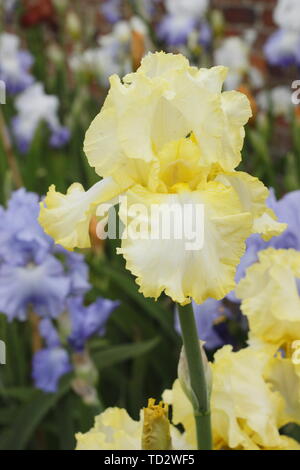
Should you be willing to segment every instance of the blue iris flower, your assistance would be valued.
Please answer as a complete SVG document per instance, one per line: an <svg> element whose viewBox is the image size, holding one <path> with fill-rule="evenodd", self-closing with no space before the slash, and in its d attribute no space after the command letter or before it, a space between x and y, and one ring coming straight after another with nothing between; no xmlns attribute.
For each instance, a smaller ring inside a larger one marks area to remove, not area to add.
<svg viewBox="0 0 300 470"><path fill-rule="evenodd" d="M71 298L68 303L68 310L70 315L71 325L71 333L69 337L69 342L75 351L82 351L87 340L94 335L104 335L107 321L112 312L118 307L119 302L101 298L97 299L95 302L88 306L84 306L82 298Z"/></svg>
<svg viewBox="0 0 300 470"><path fill-rule="evenodd" d="M193 302L193 307L195 318L199 339L205 342L205 348L209 350L215 349L223 345L229 341L229 336L227 333L226 328L220 328L220 325L225 324L226 320L232 316L230 309L225 306L222 301L218 301L214 299L207 299L203 304L199 305ZM180 325L178 316L176 316L176 320L175 327L178 332L181 333Z"/></svg>
<svg viewBox="0 0 300 470"><path fill-rule="evenodd" d="M300 191L294 191L287 194L281 199L277 201L273 189L271 189L267 204L275 213L278 219L278 221L287 224L287 228L280 236L274 237L268 242L265 242L258 234L254 234L249 237L246 243L246 251L239 264L236 275L236 282L238 283L245 275L247 268L258 261L258 252L272 246L277 249L287 249L291 248L300 251ZM234 301L238 300L233 291L228 296L229 300Z"/></svg>

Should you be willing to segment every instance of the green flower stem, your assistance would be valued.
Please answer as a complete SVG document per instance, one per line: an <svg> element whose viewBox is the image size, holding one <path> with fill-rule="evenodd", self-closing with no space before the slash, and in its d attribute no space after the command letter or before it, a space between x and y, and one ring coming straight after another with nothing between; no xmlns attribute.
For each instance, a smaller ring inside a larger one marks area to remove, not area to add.
<svg viewBox="0 0 300 470"><path fill-rule="evenodd" d="M207 386L204 366L199 345L199 341L196 326L192 304L189 304L185 306L178 305L178 310L182 333L184 349L186 355L190 378L191 388L198 404L197 409L195 404L193 404L194 410L194 414L198 447L199 450L212 450L212 440L211 425L210 410L209 395L207 391Z"/></svg>

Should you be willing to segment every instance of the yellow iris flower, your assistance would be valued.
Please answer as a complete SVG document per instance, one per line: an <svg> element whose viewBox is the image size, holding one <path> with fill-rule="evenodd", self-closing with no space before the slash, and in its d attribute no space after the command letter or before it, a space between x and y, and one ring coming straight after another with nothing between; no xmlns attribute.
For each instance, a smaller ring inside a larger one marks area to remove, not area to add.
<svg viewBox="0 0 300 470"><path fill-rule="evenodd" d="M120 252L125 258L127 267L136 277L142 293L146 296L157 298L163 291L175 301L185 305L192 297L199 305L209 297L220 299L235 287L234 279L236 268L245 249L245 241L251 233L261 233L266 240L282 232L286 225L277 223L273 212L265 206L269 192L258 179L235 169L241 160L241 151L245 134L244 127L252 113L246 95L234 91L222 93L222 86L227 74L225 66L202 70L191 66L184 56L160 52L146 56L137 72L125 76L122 81L115 75L110 78L111 87L103 107L87 131L84 146L89 163L103 179L87 191L78 183L73 184L65 195L58 193L52 185L41 207L40 222L45 230L58 243L69 249L90 247L89 225L93 216L104 217L101 208L105 202L114 204L118 195L127 195L126 203L120 202L120 216L125 225L130 221L130 210L137 203L150 209L153 205L171 207L203 205L204 209L203 229L204 247L192 251L186 250L186 240L172 236L168 239L137 239L132 236L123 237ZM151 226L150 218L145 221Z"/></svg>
<svg viewBox="0 0 300 470"><path fill-rule="evenodd" d="M241 308L243 313L247 316L250 328L249 343L253 349L269 348L271 355L264 372L264 376L272 391L284 399L283 404L278 410L279 421L283 424L290 423L300 424L300 365L298 349L300 336L300 320L299 316L300 310L300 253L294 249L283 250L277 250L272 247L260 252L258 256L259 260L247 269L246 276L240 282L236 290L237 296L242 299Z"/></svg>
<svg viewBox="0 0 300 470"><path fill-rule="evenodd" d="M273 391L279 393L284 399L284 406L281 410L280 417L281 421L285 423L295 423L300 425L300 365L293 363L292 358L284 357L279 353L271 359L265 372L265 376Z"/></svg>
<svg viewBox="0 0 300 470"><path fill-rule="evenodd" d="M242 311L247 317L249 321L250 331L250 341L259 341L272 344L278 348L281 347L290 348L293 342L300 339L300 298L299 285L300 275L300 252L292 249L284 250L278 250L270 248L259 253L259 261L248 268L245 278L242 279L237 287L236 292L237 296L242 300L241 307Z"/></svg>
<svg viewBox="0 0 300 470"><path fill-rule="evenodd" d="M211 366L213 376L211 402L212 426L214 449L257 450L300 450L300 445L291 438L280 435L279 428L291 421L295 422L293 413L299 412L299 400L297 409L291 407L290 403L285 401L285 395L281 393L287 385L280 381L280 370L274 369L274 365L269 362L273 357L273 348L268 346L256 348L249 347L234 353L231 346L225 346L216 353L214 362ZM172 390L166 391L163 395L163 400L173 406L173 423L176 425L180 423L184 426L188 443L195 449L196 443L195 429L192 406L180 385L179 380L175 380ZM293 396L295 402L295 394L290 396L290 402Z"/></svg>
<svg viewBox="0 0 300 470"><path fill-rule="evenodd" d="M154 400L150 400L148 407L141 411L139 421L133 420L124 409L116 408L109 408L95 418L95 422L94 427L85 433L76 433L77 444L76 449L79 450L143 450L171 450L191 449L189 445L186 441L185 435L180 433L174 426L169 425L165 416L164 410L161 405L153 405Z"/></svg>

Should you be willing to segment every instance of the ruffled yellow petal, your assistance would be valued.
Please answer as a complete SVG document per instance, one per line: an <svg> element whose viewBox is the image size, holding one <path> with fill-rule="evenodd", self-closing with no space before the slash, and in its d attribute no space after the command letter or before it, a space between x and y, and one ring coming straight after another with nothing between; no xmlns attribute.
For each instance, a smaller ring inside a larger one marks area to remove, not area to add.
<svg viewBox="0 0 300 470"><path fill-rule="evenodd" d="M122 83L118 76L111 77L111 85L110 96L117 114L117 125L118 139L121 147L126 157L131 158L140 159L149 162L155 159L155 153L152 144L151 135L152 127L156 110L159 103L169 88L169 84L165 81L161 79L151 80L142 74L137 74L133 83Z"/></svg>
<svg viewBox="0 0 300 470"><path fill-rule="evenodd" d="M222 87L227 75L227 67L218 66L207 69L198 69L189 65L188 61L182 55L160 53L148 54L143 60L141 66L135 74L130 74L126 80L134 82L139 74L144 74L153 80L157 79L164 80L169 84L168 90L160 101L155 116L152 138L159 148L164 144L193 132L197 139L199 147L203 154L203 165L215 162L220 156L221 149L226 146L228 123L232 118L228 115L226 105L226 98L224 98L224 110L222 96L227 94L221 95ZM245 124L249 118L245 116L249 109L245 104L246 97L236 92L243 98L239 103L239 116L243 115L244 108L244 121L241 125ZM237 107L231 111L237 115ZM230 163L230 169L235 167ZM239 121L235 117L235 122ZM224 144L220 141L224 139ZM224 127L224 136L222 133Z"/></svg>
<svg viewBox="0 0 300 470"><path fill-rule="evenodd" d="M215 354L215 360L212 366L213 374L212 410L212 423L215 441L224 446L235 449L247 449L251 450L265 448L274 448L281 445L281 437L279 433L279 424L278 417L284 401L276 393L271 393L268 385L264 380L263 374L267 363L270 358L268 352L247 348L237 352L233 352L231 346L225 346Z"/></svg>
<svg viewBox="0 0 300 470"><path fill-rule="evenodd" d="M216 66L209 69L203 68L200 69L200 74L198 74L198 68L190 66L189 62L182 54L173 54L161 52L156 52L154 53L148 53L143 59L137 73L142 73L151 78L157 78L155 77L163 78L169 81L173 80L177 72L187 71L192 74L198 75L198 79L204 87L215 93L221 93L224 82L227 76L228 71L227 67L221 66ZM136 73L126 75L126 80L130 81L135 79Z"/></svg>
<svg viewBox="0 0 300 470"><path fill-rule="evenodd" d="M182 70L186 70L190 68L189 62L183 55L179 54L167 54L161 51L159 52L149 53L142 59L141 64L137 71L137 73L141 73L146 75L147 77L152 78L160 77L168 79L172 77L176 72ZM136 73L129 74L125 78L129 81L135 79Z"/></svg>
<svg viewBox="0 0 300 470"><path fill-rule="evenodd" d="M215 450L227 449L244 450L254 450L299 449L299 444L292 439L280 435L279 430L283 422L282 415L284 408L284 400L277 390L271 390L272 383L266 380L265 375L273 355L272 348L267 347L253 348L249 347L238 352L233 352L231 346L225 346L215 354L215 358L212 368L213 375L211 405L213 441ZM192 407L182 389L178 380L176 380L172 389L164 392L163 398L166 403L172 405L173 419L174 424L182 424L186 432L187 440L194 448L196 444L196 438Z"/></svg>
<svg viewBox="0 0 300 470"><path fill-rule="evenodd" d="M236 267L245 250L245 240L251 232L251 214L241 211L239 200L233 189L216 182L209 182L204 190L192 191L185 191L184 186L179 194L154 194L141 187L134 187L129 193L125 204L121 204L120 211L120 216L125 225L130 227L134 219L130 215L131 207L140 202L148 211L141 214L136 214L135 224L148 228L148 238L134 237L127 233L127 238L122 240L122 246L120 250L126 260L126 266L137 278L137 282L140 286L140 290L144 295L157 298L163 291L175 301L184 304L192 298L200 304L210 297L220 299L235 287L234 279ZM175 219L180 231L179 237L171 223L171 231L168 238L161 234L155 239L150 237L155 224L151 218L151 209L153 205L175 211ZM199 239L190 240L188 236L199 232L203 226L202 222L199 218L199 227L195 226L196 213L198 205L204 205L204 243L203 248L196 246L193 250L189 245L193 242L197 243ZM188 205L194 216L183 218L184 210Z"/></svg>
<svg viewBox="0 0 300 470"><path fill-rule="evenodd" d="M289 423L295 423L300 424L300 377L299 370L297 374L297 367L292 362L291 358L284 358L279 355L271 359L265 374L266 379L271 385L272 389L284 397L284 401L285 405L280 416L280 424L283 426Z"/></svg>
<svg viewBox="0 0 300 470"><path fill-rule="evenodd" d="M140 450L141 448L142 422L133 420L124 409L114 408L108 408L101 414L95 418L95 425L91 430L84 434L80 433L76 434L77 445L75 450Z"/></svg>
<svg viewBox="0 0 300 470"><path fill-rule="evenodd" d="M248 268L245 278L242 279L236 289L236 295L242 299L241 307L244 314L248 317L250 328L251 337L256 337L265 342L279 346L288 342L289 343L300 338L300 320L299 316L300 308L300 299L295 278L300 278L300 253L295 250L277 250L270 248L259 253L259 262L254 264Z"/></svg>
<svg viewBox="0 0 300 470"><path fill-rule="evenodd" d="M224 157L222 140L223 138L224 120L224 116L221 104L221 94L214 93L203 86L199 77L200 71L195 75L194 71L182 71L178 73L174 80L174 95L169 99L173 106L178 110L188 124L189 132L193 132L196 142L200 149L203 161L203 166L208 166L215 162L225 163L223 157ZM230 165L230 169L235 168Z"/></svg>
<svg viewBox="0 0 300 470"><path fill-rule="evenodd" d="M93 121L86 134L84 145L84 149L90 165L94 168L99 175L104 177L113 176L115 181L129 185L133 182L147 184L149 170L156 159L151 138L151 126L155 121L153 117L162 95L162 88L167 85L159 83L154 87L143 75L133 85L123 84L117 76L112 76L110 92L103 108Z"/></svg>
<svg viewBox="0 0 300 470"><path fill-rule="evenodd" d="M109 408L96 417L94 427L90 429L87 433L77 433L75 437L77 441L76 450L141 450L143 430L143 412L141 411L139 421L133 420L124 409L116 408ZM172 448L176 450L189 449L191 448L187 441L185 434L180 433L176 428L170 426L171 439L172 443Z"/></svg>
<svg viewBox="0 0 300 470"><path fill-rule="evenodd" d="M285 231L287 227L287 224L278 222L276 216L272 210L267 208L265 212L259 217L254 219L253 233L258 233L262 235L262 237L265 241L269 241L271 238L279 235Z"/></svg>
<svg viewBox="0 0 300 470"><path fill-rule="evenodd" d="M241 160L241 153L244 137L244 126L252 114L250 105L246 96L238 92L215 93L211 92L204 84L201 79L201 69L197 75L183 71L177 77L174 86L176 93L172 101L177 108L183 114L195 136L202 153L205 165L216 163L220 164L224 170L231 171L238 165Z"/></svg>
<svg viewBox="0 0 300 470"><path fill-rule="evenodd" d="M116 113L113 107L111 106L104 105L100 114L95 117L85 135L84 147L84 151L88 158L90 166L95 168L95 170L99 176L106 177L117 172L123 164L122 153L118 139L116 124Z"/></svg>
<svg viewBox="0 0 300 470"><path fill-rule="evenodd" d="M271 450L300 450L300 444L294 439L290 437L286 436L281 436L281 438L279 446L276 448L274 448L270 449ZM266 450L270 450L268 449L266 449Z"/></svg>
<svg viewBox="0 0 300 470"><path fill-rule="evenodd" d="M236 171L228 173L220 173L216 176L216 180L221 182L226 185L231 185L235 190L241 202L243 209L251 213L253 217L253 228L252 232L261 234L265 240L268 240L274 236L278 236L286 229L287 225L276 221L276 217L272 210L267 208L266 201L269 195L269 191L259 179L244 172Z"/></svg>
<svg viewBox="0 0 300 470"><path fill-rule="evenodd" d="M89 433L76 433L75 437L77 442L76 449L81 451L84 450L115 450L113 444L107 443L105 440L105 434L98 432L100 433L90 431Z"/></svg>
<svg viewBox="0 0 300 470"><path fill-rule="evenodd" d="M86 192L80 183L75 183L69 187L66 195L56 191L54 184L50 187L45 199L40 206L39 222L47 234L54 238L55 242L70 250L76 247L81 248L86 248L90 247L89 229L90 220L96 212L97 206L112 199L120 193L123 189L110 178L108 178L97 183Z"/></svg>
<svg viewBox="0 0 300 470"><path fill-rule="evenodd" d="M86 134L84 149L90 163L100 176L114 175L115 180L120 172L123 177L132 179L137 183L143 184L147 183L146 176L149 169L148 163L155 160L155 151L167 142L185 136L190 130L184 119L178 111L170 105L166 96L170 86L165 74L174 74L178 68L189 67L188 61L183 56L161 53L148 55L143 61L138 73L128 74L122 82L117 76L112 76L110 80L111 86L108 96L101 111L92 123ZM136 160L137 170L129 163L132 158Z"/></svg>
<svg viewBox="0 0 300 470"><path fill-rule="evenodd" d="M248 121L252 115L252 112L249 100L244 94L236 91L231 91L222 93L221 98L221 103L224 119L222 138L222 156L218 161L225 170L229 171L235 168L241 162L241 152L243 145L245 134L244 126Z"/></svg>
<svg viewBox="0 0 300 470"><path fill-rule="evenodd" d="M222 91L223 85L228 73L228 68L223 66L216 66L209 69L205 68L200 69L199 79L202 85L209 90L214 93L221 93Z"/></svg>

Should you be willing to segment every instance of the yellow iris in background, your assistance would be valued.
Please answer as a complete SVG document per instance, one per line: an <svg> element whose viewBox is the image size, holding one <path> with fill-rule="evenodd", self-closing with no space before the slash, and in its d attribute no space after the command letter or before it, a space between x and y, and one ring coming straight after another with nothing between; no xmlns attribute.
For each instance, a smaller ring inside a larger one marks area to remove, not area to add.
<svg viewBox="0 0 300 470"><path fill-rule="evenodd" d="M240 282L236 290L237 296L242 299L241 307L242 311L248 318L250 330L249 337L249 343L254 349L269 348L270 357L264 372L264 376L273 391L284 399L283 404L278 410L281 423L293 423L300 424L300 366L297 349L300 337L300 253L293 249L279 249L269 248L260 252L258 256L259 260L247 269L246 276Z"/></svg>
<svg viewBox="0 0 300 470"><path fill-rule="evenodd" d="M136 277L142 293L146 296L157 298L163 291L175 301L184 305L193 299L200 304L210 297L221 299L234 288L235 270L245 249L245 241L251 233L260 233L267 239L280 233L286 226L276 222L274 214L266 206L268 191L258 179L234 169L240 164L244 135L244 126L252 114L247 96L237 92L222 92L222 86L227 74L226 68L198 69L191 66L183 56L160 52L146 56L137 72L125 76L122 81L115 75L110 78L111 87L103 107L87 131L84 147L89 163L103 179L87 191L78 183L73 184L65 196L51 187L41 208L40 221L45 230L58 243L69 249L90 247L89 224L95 214L100 219L101 206L105 203L115 203L118 195L126 195L126 205L121 202L120 215L126 226L131 207L138 203L150 208L154 205L204 207L203 229L204 233L204 246L197 250L186 250L185 239L136 239L130 236L123 239L120 251L126 260L126 265Z"/></svg>
<svg viewBox="0 0 300 470"><path fill-rule="evenodd" d="M277 250L273 248L267 248L269 249L259 252L259 261L248 268L245 278L242 279L237 287L236 292L237 296L242 300L241 308L243 313L247 316L250 328L250 337L251 341L257 340L274 345L277 348L282 347L287 348L288 354L293 342L300 339L300 253L294 249L283 250L285 249Z"/></svg>
<svg viewBox="0 0 300 470"><path fill-rule="evenodd" d="M279 429L289 422L299 422L299 378L288 370L290 364L278 362L273 356L273 349L266 345L255 348L249 347L236 352L232 351L232 347L227 345L217 352L211 365L213 378L212 383L211 408L213 442L215 450L222 449L249 450L300 450L300 444L293 439L280 434ZM163 400L173 406L173 422L176 426L180 422L186 431L186 440L192 447L196 449L196 435L194 422L193 409L178 380L176 380L172 389L164 392ZM298 383L298 388L292 388Z"/></svg>

